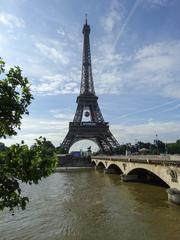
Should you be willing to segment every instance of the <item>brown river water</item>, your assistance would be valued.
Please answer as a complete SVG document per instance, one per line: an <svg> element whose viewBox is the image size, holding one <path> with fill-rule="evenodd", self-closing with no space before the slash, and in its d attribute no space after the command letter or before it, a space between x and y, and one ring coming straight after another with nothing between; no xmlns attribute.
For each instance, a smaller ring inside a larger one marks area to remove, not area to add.
<svg viewBox="0 0 180 240"><path fill-rule="evenodd" d="M180 240L180 206L175 205L167 201L166 189L162 187L140 183L121 183L119 175L110 175L98 172L94 170L82 170L84 171L72 172L56 173L45 179L37 185L30 186L28 185L23 185L24 195L29 195L30 201L25 211L16 211L14 217L6 211L0 213L0 240L95 240Z"/></svg>

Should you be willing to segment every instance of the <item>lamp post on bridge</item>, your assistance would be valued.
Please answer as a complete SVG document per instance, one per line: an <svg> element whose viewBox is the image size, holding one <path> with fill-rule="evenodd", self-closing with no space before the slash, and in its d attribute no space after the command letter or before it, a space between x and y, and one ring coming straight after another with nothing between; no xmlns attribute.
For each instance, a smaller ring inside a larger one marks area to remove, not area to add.
<svg viewBox="0 0 180 240"><path fill-rule="evenodd" d="M157 153L158 156L158 134L156 134L156 140L155 138L156 143Z"/></svg>
<svg viewBox="0 0 180 240"><path fill-rule="evenodd" d="M165 155L167 155L168 154L167 143L166 141L165 143Z"/></svg>
<svg viewBox="0 0 180 240"><path fill-rule="evenodd" d="M139 140L135 139L135 146L136 154L138 151L138 141Z"/></svg>

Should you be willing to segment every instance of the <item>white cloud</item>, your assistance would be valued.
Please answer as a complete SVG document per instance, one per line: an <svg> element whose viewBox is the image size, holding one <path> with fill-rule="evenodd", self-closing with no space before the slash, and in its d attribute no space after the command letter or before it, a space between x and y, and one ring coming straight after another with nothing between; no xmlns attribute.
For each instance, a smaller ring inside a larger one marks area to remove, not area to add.
<svg viewBox="0 0 180 240"><path fill-rule="evenodd" d="M174 98L180 99L180 82L177 81L180 79L176 79L178 80L169 84L163 88L163 94L166 96Z"/></svg>
<svg viewBox="0 0 180 240"><path fill-rule="evenodd" d="M155 139L155 135L158 134L159 139L165 141L169 142L174 141L178 139L180 135L180 123L174 122L154 122L151 120L146 123L133 125L112 125L111 128L113 133L120 143L124 142L125 143L129 142L134 143L134 140L137 139L143 141L152 141Z"/></svg>
<svg viewBox="0 0 180 240"><path fill-rule="evenodd" d="M79 92L79 87L77 81L76 81L70 77L72 77L71 74L67 73L68 74L57 74L45 76L43 76L37 84L32 84L31 88L34 93L41 95L49 95L68 94L78 94ZM76 76L75 74L74 77Z"/></svg>
<svg viewBox="0 0 180 240"><path fill-rule="evenodd" d="M119 94L122 90L123 86L122 85L123 82L121 76L119 74L119 70L118 72L115 68L114 70L108 71L101 74L97 73L96 77L97 81L95 81L95 90L97 93L98 94L102 94L106 93L111 94Z"/></svg>
<svg viewBox="0 0 180 240"><path fill-rule="evenodd" d="M101 44L95 56L92 60L94 81L95 83L95 91L99 94L120 94L125 90L134 89L134 91L142 91L176 99L180 99L180 83L179 79L180 71L179 67L180 57L180 41L171 41L167 42L160 42L145 46L137 50L131 55L125 55L112 51L112 45ZM70 94L78 94L79 92L81 75L81 70L80 66L73 65L69 72L64 69L61 74L57 73L48 74L42 77L37 83L32 85L32 90L38 94L45 95ZM54 59L56 55L50 54L47 56ZM37 45L43 50L45 45ZM45 47L48 51L43 53L48 55L49 48ZM60 62L60 56L64 56L60 54L57 58ZM57 49L55 53L59 54Z"/></svg>
<svg viewBox="0 0 180 240"><path fill-rule="evenodd" d="M65 111L65 115L58 119L50 118L37 118L25 117L23 120L22 126L17 136L15 136L5 139L1 139L6 145L10 145L15 143L24 140L26 144L31 145L34 143L34 139L38 138L40 136L46 137L46 139L52 141L57 147L62 142L68 131L68 122L67 117L70 112ZM180 123L174 122L154 122L151 118L147 123L130 125L122 124L115 125L111 125L111 130L115 137L116 137L120 144L129 142L134 143L135 139L142 141L151 141L151 142L155 139L155 135L158 134L159 139L163 141L170 142L175 141L179 138L180 134ZM84 145L80 142L77 142L76 149L79 149L83 147L87 147L91 145L89 142ZM57 109L52 111L53 113L62 111ZM75 149L74 147L71 149Z"/></svg>
<svg viewBox="0 0 180 240"><path fill-rule="evenodd" d="M152 45L146 46L138 51L136 53L134 56L130 66L127 73L124 70L123 74L125 79L128 80L128 84L136 88L149 90L161 95L166 96L170 96L176 98L180 98L180 96L177 92L179 88L179 77L180 71L179 67L180 57L180 41L173 41L171 42L167 42L157 43ZM178 89L174 93L169 91L172 87L172 89Z"/></svg>
<svg viewBox="0 0 180 240"><path fill-rule="evenodd" d="M61 35L61 36L65 36L65 33L63 29L57 29L57 33Z"/></svg>
<svg viewBox="0 0 180 240"><path fill-rule="evenodd" d="M115 0L111 2L110 8L108 12L105 16L100 19L102 25L106 33L106 35L100 43L98 47L98 52L95 58L95 69L94 67L95 78L93 79L97 79L97 93L100 94L106 93L113 94L117 94L121 92L123 88L123 81L121 71L120 69L123 63L130 60L131 56L124 56L123 54L119 54L116 50L116 46L121 36L124 32L129 22L133 16L139 4L139 0L136 0L132 5L129 11L125 11L124 5L119 1Z"/></svg>
<svg viewBox="0 0 180 240"><path fill-rule="evenodd" d="M136 52L129 56L122 55L115 51L116 46L120 38L140 3L144 2L145 4L161 5L169 4L171 1L163 0L136 0L132 6L129 12L121 11L119 10L124 8L118 1L112 1L108 14L101 18L101 23L106 31L106 36L99 45L94 61L94 77L98 95L99 94L108 93L114 94L118 94L125 90L133 88L136 92L141 90L155 94L162 95L167 97L180 98L180 85L178 76L180 75L179 63L180 61L180 41L160 42L145 46L138 50ZM118 16L119 11L120 11L120 15Z"/></svg>
<svg viewBox="0 0 180 240"><path fill-rule="evenodd" d="M54 118L62 120L69 122L73 120L74 116L74 112L73 114L72 111L68 109L53 109L49 111L53 114L53 116Z"/></svg>
<svg viewBox="0 0 180 240"><path fill-rule="evenodd" d="M95 84L98 90L97 92L102 94L105 93L120 94L123 90L132 89L135 91L144 91L148 93L150 92L157 95L174 98L180 98L180 80L179 82L180 70L179 66L180 58L180 41L170 41L168 42L160 42L145 46L135 52L129 56L124 56L117 53L109 53L109 54L100 56L99 54L96 56L95 61L94 74ZM104 66L103 70L100 66Z"/></svg>
<svg viewBox="0 0 180 240"><path fill-rule="evenodd" d="M173 3L175 0L140 0L145 4L147 4L152 7L159 6L166 6Z"/></svg>
<svg viewBox="0 0 180 240"><path fill-rule="evenodd" d="M23 19L21 18L19 18L11 14L3 12L0 12L0 23L8 26L11 28L21 28L25 27L25 23Z"/></svg>
<svg viewBox="0 0 180 240"><path fill-rule="evenodd" d="M107 15L103 17L101 17L100 22L101 20L101 24L106 32L108 33L112 33L112 32L117 25L118 22L120 24L124 16L124 8L122 4L120 4L120 2L116 0L113 0L111 3L110 8Z"/></svg>
<svg viewBox="0 0 180 240"><path fill-rule="evenodd" d="M13 144L17 142L20 143L22 139L23 140L25 141L25 144L32 145L35 141L33 140L41 136L46 137L46 139L52 141L53 143L54 144L58 146L63 140L67 132L68 128L68 122L64 120L59 120L52 118L44 119L46 118L39 118L25 117L22 122L21 130L18 132L17 136L10 137L6 139L1 139L5 144L9 145Z"/></svg>
<svg viewBox="0 0 180 240"><path fill-rule="evenodd" d="M69 62L69 58L62 52L58 49L58 51L56 48L52 47L50 47L42 43L38 42L34 44L36 45L35 46L39 49L41 53L50 59L55 63L60 63L64 65L68 64Z"/></svg>

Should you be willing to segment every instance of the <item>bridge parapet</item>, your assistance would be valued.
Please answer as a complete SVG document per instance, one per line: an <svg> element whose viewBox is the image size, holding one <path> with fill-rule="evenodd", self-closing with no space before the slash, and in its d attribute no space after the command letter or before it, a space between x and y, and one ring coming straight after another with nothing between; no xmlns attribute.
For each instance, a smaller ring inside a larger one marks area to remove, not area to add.
<svg viewBox="0 0 180 240"><path fill-rule="evenodd" d="M122 155L114 155L110 156L106 155L102 155L92 156L92 158L105 159L130 159L128 158L133 159L147 159L147 158L151 160L167 160L180 161L180 155L173 155L167 154L165 155L126 155L128 156Z"/></svg>
<svg viewBox="0 0 180 240"><path fill-rule="evenodd" d="M100 155L96 156L92 156L92 162L94 159L98 159L104 161L115 161L132 162L138 162L155 164L176 165L180 166L180 155L131 155L127 156L121 155L110 156L104 155Z"/></svg>

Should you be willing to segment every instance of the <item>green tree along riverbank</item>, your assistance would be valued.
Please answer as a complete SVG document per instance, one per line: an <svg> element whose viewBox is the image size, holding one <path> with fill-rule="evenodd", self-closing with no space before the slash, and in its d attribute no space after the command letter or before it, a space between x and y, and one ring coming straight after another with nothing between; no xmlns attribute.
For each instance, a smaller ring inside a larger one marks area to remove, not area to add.
<svg viewBox="0 0 180 240"><path fill-rule="evenodd" d="M31 184L33 183L37 184L41 178L49 176L53 171L56 165L57 159L55 152L55 148L45 138L39 137L30 148L22 142L21 144L15 144L7 148L4 144L0 143L0 210L7 208L12 212L16 206L17 207L25 210L26 204L29 200L26 196L22 196L21 192L20 182ZM6 136L12 136L17 134L17 129L20 129L22 118L24 114L29 114L28 109L27 109L33 99L30 89L30 86L27 78L22 76L22 72L19 66L12 67L6 74L5 69L5 63L0 57L0 75L2 79L0 79L0 138L6 138Z"/></svg>
<svg viewBox="0 0 180 240"><path fill-rule="evenodd" d="M121 144L119 148L115 149L114 154L120 154L125 155L126 153L133 154L146 154L150 155L159 154L180 154L180 139L179 139L175 141L177 142L165 143L160 140L154 140L154 142L153 143L147 142L138 141L134 144L128 143L125 144ZM66 152L61 146L57 146L59 147L56 147L56 153L59 154L65 154ZM100 151L95 154L101 154L101 152ZM112 155L113 153L111 152L108 154Z"/></svg>
<svg viewBox="0 0 180 240"><path fill-rule="evenodd" d="M153 154L151 155L158 154L180 154L180 139L179 139L175 142L169 143L165 143L162 141L158 140L154 140L154 143L138 141L135 145L134 143L134 145L130 143L122 144L119 149L116 149L116 153L121 154L126 154L126 152L129 152L131 154Z"/></svg>

